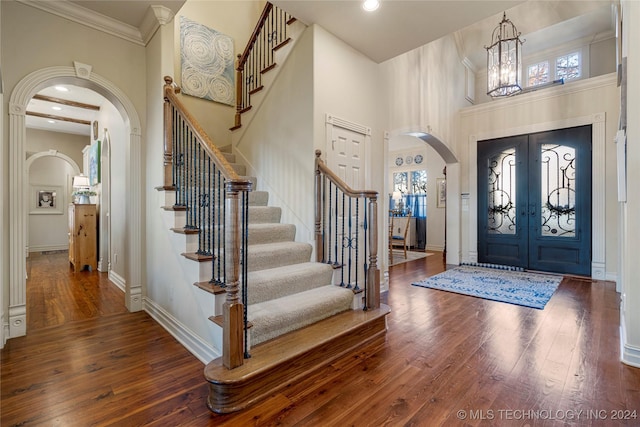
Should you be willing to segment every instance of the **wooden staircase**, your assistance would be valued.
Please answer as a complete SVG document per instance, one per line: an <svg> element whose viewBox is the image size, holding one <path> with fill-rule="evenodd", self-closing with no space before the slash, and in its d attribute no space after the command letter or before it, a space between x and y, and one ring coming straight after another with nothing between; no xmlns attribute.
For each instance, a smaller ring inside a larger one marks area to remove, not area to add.
<svg viewBox="0 0 640 427"><path fill-rule="evenodd" d="M222 351L222 356L208 363L204 371L210 390L207 406L214 412L225 413L240 410L345 355L375 340L385 339L387 313L391 310L379 302L379 273L377 269L377 235L375 218L377 192L356 192L335 181L337 177L321 165L315 179L326 176L349 197L371 198L368 211L373 213L371 243L372 256L356 267L365 272L364 289L340 279L336 272L347 267L324 261L319 254L325 252L320 229L316 229L317 262L310 262L311 245L294 241L295 227L280 223L280 209L268 206L267 192L253 191L257 183L255 178L247 177L244 165L236 163L234 153L216 148L175 95L179 91L167 76L165 87L165 183L157 189L165 192L165 210L174 214L172 232L184 236L184 247L175 248L191 265L187 280L210 295L211 320L217 329L211 346ZM224 188L222 200L205 194L204 200L211 201L214 210L225 212L223 222L210 225L184 226L191 212L202 207L203 191L192 191L196 182L203 182L203 171L213 168L225 176L212 179L214 193ZM239 88L235 130L251 124L251 109L268 90L269 78L261 78L260 83L246 94ZM295 44L284 30L285 39L275 39L274 56L285 55ZM208 232L216 241L220 235L225 244L223 249L203 250L202 234ZM329 302L333 294L342 303L329 314L318 314L316 307ZM189 141L199 146L197 154L184 154L179 141L185 132ZM185 173L185 157L195 158L186 164L197 169L185 179L187 183L176 185L176 176ZM202 206L190 205L176 199L176 191L193 193L190 198ZM260 22L249 45L258 40L261 27L274 32L265 22ZM272 73L276 66L275 60L259 71L261 76ZM260 20L267 19L275 7L268 4ZM237 82L245 82L247 76L239 65ZM301 195L310 203L319 202L321 196ZM320 228L320 209L327 209L316 206L316 222ZM276 324L273 332L264 326L265 320ZM297 21L285 15L285 25L290 26ZM222 263L227 269L223 276L216 269ZM240 119L242 113L249 117L243 124ZM242 55L245 59L252 57L248 50ZM314 179L310 177L292 177L292 179ZM348 293L347 307L343 303ZM203 155L211 160L201 161Z"/></svg>

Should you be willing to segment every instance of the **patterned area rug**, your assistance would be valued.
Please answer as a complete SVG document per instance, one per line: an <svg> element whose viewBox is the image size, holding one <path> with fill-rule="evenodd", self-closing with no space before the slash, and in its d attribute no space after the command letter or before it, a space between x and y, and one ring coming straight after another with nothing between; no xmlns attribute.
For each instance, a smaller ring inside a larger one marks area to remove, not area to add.
<svg viewBox="0 0 640 427"><path fill-rule="evenodd" d="M540 309L544 308L562 280L560 276L514 271L509 271L467 266L458 266L437 275L411 284L417 286L448 291L481 298Z"/></svg>

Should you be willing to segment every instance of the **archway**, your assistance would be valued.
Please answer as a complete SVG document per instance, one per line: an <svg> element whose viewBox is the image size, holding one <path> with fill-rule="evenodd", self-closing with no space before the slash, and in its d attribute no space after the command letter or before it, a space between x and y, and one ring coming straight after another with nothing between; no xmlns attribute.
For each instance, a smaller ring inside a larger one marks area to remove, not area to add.
<svg viewBox="0 0 640 427"><path fill-rule="evenodd" d="M40 159L55 158L65 162L73 171L73 176L79 174L81 170L77 163L70 157L63 153L61 153L55 150L49 150L36 153L27 158L25 164L25 185L33 184L30 180L29 174L33 163ZM31 232L29 221L25 223L25 255L26 257L31 250L30 239L29 237ZM69 187L65 187L65 192L69 191ZM30 203L24 208L28 210Z"/></svg>
<svg viewBox="0 0 640 427"><path fill-rule="evenodd" d="M128 219L126 224L125 303L130 312L142 310L142 212L141 133L139 116L130 100L120 89L108 80L92 72L90 65L75 63L74 67L56 66L35 71L24 78L17 84L11 95L9 102L9 194L10 205L9 210L11 225L9 233L9 328L9 338L26 335L26 301L25 220L26 216L25 207L26 188L25 175L26 164L25 159L26 133L25 117L27 104L32 97L43 88L57 84L71 84L88 88L102 95L114 105L121 115L126 127L128 136L126 150L128 161L126 165L126 214Z"/></svg>
<svg viewBox="0 0 640 427"><path fill-rule="evenodd" d="M395 137L404 136L410 136L420 140L434 149L442 158L446 165L446 184L448 196L460 194L460 166L459 159L447 143L446 143L434 133L430 126L424 128L420 126L393 131L387 135L385 147L387 154L389 151L389 141ZM446 264L459 264L461 251L460 202L459 197L447 197L446 206L446 226L445 231L446 253ZM389 194L390 190L387 183L385 181L385 194ZM385 163L385 170L387 176L388 174L388 163Z"/></svg>

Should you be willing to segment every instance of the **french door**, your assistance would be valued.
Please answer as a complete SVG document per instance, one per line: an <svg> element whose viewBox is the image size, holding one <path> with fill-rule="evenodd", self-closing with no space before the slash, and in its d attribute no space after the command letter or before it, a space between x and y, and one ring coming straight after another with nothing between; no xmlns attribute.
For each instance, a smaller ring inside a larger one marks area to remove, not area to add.
<svg viewBox="0 0 640 427"><path fill-rule="evenodd" d="M591 276L591 126L578 127L483 141L478 141L478 262L516 266L534 270Z"/></svg>

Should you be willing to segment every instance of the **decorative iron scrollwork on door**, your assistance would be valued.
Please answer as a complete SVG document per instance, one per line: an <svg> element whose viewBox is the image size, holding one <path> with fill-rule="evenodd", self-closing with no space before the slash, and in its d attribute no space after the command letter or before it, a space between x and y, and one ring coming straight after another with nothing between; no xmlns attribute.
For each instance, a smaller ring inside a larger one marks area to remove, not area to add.
<svg viewBox="0 0 640 427"><path fill-rule="evenodd" d="M488 180L488 220L487 227L490 234L516 234L516 177L515 173L516 161L516 151L514 146L505 150L490 158L488 164L489 171Z"/></svg>
<svg viewBox="0 0 640 427"><path fill-rule="evenodd" d="M543 202L541 213L541 236L550 236L575 237L576 211L575 199L576 191L576 151L573 147L555 144L541 144L541 198Z"/></svg>

